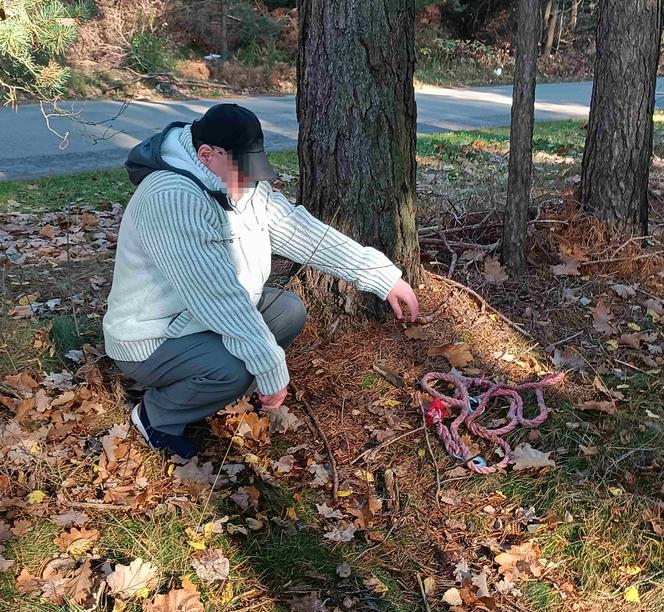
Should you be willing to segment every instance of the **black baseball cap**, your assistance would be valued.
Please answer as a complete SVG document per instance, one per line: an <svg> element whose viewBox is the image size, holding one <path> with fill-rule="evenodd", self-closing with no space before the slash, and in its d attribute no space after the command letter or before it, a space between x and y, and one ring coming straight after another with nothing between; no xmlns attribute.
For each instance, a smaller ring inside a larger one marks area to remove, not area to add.
<svg viewBox="0 0 664 612"><path fill-rule="evenodd" d="M247 108L234 104L219 104L210 108L200 119L193 121L191 126L192 138L194 145L197 149L202 144L220 147L230 152L234 160L243 174L256 181L273 179L277 176L270 164L265 152L263 134L260 122L256 115Z"/></svg>

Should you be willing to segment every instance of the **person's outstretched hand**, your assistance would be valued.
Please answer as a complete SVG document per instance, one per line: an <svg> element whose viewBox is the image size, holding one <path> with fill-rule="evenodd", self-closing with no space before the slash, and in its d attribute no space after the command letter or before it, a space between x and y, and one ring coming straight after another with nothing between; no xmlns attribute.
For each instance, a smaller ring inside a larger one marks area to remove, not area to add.
<svg viewBox="0 0 664 612"><path fill-rule="evenodd" d="M282 390L270 395L264 395L258 390L258 396L261 403L263 409L269 411L278 409L283 403L288 393L287 388L282 389Z"/></svg>
<svg viewBox="0 0 664 612"><path fill-rule="evenodd" d="M412 288L407 282L400 278L396 283L386 298L393 311L398 319L403 319L403 313L401 303L404 303L408 309L410 322L415 322L418 316L419 310L419 306L417 298Z"/></svg>

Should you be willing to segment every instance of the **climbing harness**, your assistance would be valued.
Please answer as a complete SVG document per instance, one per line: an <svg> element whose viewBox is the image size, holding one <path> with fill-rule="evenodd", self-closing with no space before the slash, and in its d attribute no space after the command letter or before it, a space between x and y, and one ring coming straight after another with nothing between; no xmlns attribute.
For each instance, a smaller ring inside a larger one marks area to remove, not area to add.
<svg viewBox="0 0 664 612"><path fill-rule="evenodd" d="M489 474L506 468L511 458L511 448L508 443L502 436L512 431L520 425L526 428L534 428L545 422L549 412L544 401L543 388L558 383L565 377L562 373L551 375L539 381L514 386L502 384L497 384L486 378L470 378L459 375L440 372L430 372L420 379L420 388L434 398L426 408L422 406L425 423L429 426L433 426L451 456L465 463L470 470L480 474ZM459 434L459 429L463 424L468 431L476 436L493 442L502 448L504 455L500 461L490 466L483 457L473 455ZM509 405L505 425L492 429L483 426L477 421L487 409L490 401L505 398ZM526 419L523 414L523 400L520 394L533 389L536 396L539 414L531 419ZM443 395L431 385L438 380L445 382L454 388L453 396ZM448 426L442 422L456 410L460 412ZM475 395L470 395L470 390L478 390Z"/></svg>

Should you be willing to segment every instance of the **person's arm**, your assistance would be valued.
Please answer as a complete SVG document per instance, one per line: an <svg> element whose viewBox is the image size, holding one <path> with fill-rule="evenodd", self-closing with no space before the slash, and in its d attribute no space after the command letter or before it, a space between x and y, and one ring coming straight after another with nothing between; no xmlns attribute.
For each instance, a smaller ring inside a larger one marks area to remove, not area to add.
<svg viewBox="0 0 664 612"><path fill-rule="evenodd" d="M361 290L370 292L385 300L400 278L402 273L382 252L370 247L365 247L311 215L304 207L292 205L283 194L277 191L270 191L267 206L270 237L273 252L296 262L310 265L337 278L354 283Z"/></svg>
<svg viewBox="0 0 664 612"><path fill-rule="evenodd" d="M226 349L246 364L248 370L256 377L258 388L263 395L271 395L287 387L289 380L284 351L278 344L245 289L239 282L227 252L213 226L214 219L204 200L188 192L165 191L156 194L147 201L140 212L139 230L146 249L160 271L168 278L191 313L211 330L221 335Z"/></svg>

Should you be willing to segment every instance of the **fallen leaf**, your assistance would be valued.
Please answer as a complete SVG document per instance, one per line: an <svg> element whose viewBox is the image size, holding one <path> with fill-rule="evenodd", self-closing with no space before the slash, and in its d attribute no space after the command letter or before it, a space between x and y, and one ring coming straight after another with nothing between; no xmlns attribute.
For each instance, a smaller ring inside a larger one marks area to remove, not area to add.
<svg viewBox="0 0 664 612"><path fill-rule="evenodd" d="M425 594L429 596L434 594L436 589L436 583L435 578L431 577L430 575L423 579L423 583Z"/></svg>
<svg viewBox="0 0 664 612"><path fill-rule="evenodd" d="M269 422L269 430L273 433L284 433L288 431L296 431L303 423L303 421L289 411L288 407L282 404L277 410L272 410L268 412Z"/></svg>
<svg viewBox="0 0 664 612"><path fill-rule="evenodd" d="M659 321L664 315L664 303L660 300L655 299L651 298L646 301L645 304L647 311L647 315L651 317L655 322Z"/></svg>
<svg viewBox="0 0 664 612"><path fill-rule="evenodd" d="M625 589L624 594L624 599L629 602L634 603L640 603L640 597L639 592L637 587L632 586Z"/></svg>
<svg viewBox="0 0 664 612"><path fill-rule="evenodd" d="M344 562L337 566L336 571L337 575L342 578L347 578L352 574L350 565L346 562Z"/></svg>
<svg viewBox="0 0 664 612"><path fill-rule="evenodd" d="M156 594L151 602L143 601L143 612L205 612L205 608L200 599L200 595L197 590L184 589L173 589L166 594Z"/></svg>
<svg viewBox="0 0 664 612"><path fill-rule="evenodd" d="M114 570L106 579L110 593L120 599L127 600L132 598L142 591L147 590L148 592L157 586L159 577L157 568L148 562L144 562L140 557L131 562L129 566L117 564Z"/></svg>
<svg viewBox="0 0 664 612"><path fill-rule="evenodd" d="M580 261L571 261L559 264L558 264L551 267L554 276L578 276L581 274L578 268Z"/></svg>
<svg viewBox="0 0 664 612"><path fill-rule="evenodd" d="M452 367L457 368L464 368L475 359L464 341L458 343L450 343L439 346L430 347L427 352L430 357L436 357L441 356L446 358Z"/></svg>
<svg viewBox="0 0 664 612"><path fill-rule="evenodd" d="M600 300L597 304L591 311L593 318L593 327L599 332L607 334L613 334L617 331L611 321L614 317L609 308L604 301Z"/></svg>
<svg viewBox="0 0 664 612"><path fill-rule="evenodd" d="M24 567L16 579L16 585L17 589L20 594L28 594L40 590L41 586L41 583L39 579L31 574L28 569Z"/></svg>
<svg viewBox="0 0 664 612"><path fill-rule="evenodd" d="M65 595L71 599L75 603L81 604L91 595L92 585L92 569L90 559L87 559L74 573L65 580L64 587Z"/></svg>
<svg viewBox="0 0 664 612"><path fill-rule="evenodd" d="M331 530L323 535L325 538L336 542L348 542L352 540L356 531L356 526L352 523L348 523L345 521L340 521L340 523Z"/></svg>
<svg viewBox="0 0 664 612"><path fill-rule="evenodd" d="M443 601L451 606L463 606L463 601L461 597L460 592L457 588L453 587L445 592L443 596Z"/></svg>
<svg viewBox="0 0 664 612"><path fill-rule="evenodd" d="M486 572L482 572L478 574L473 576L471 580L472 584L477 587L477 597L490 597L490 593L488 587L487 580L487 576Z"/></svg>
<svg viewBox="0 0 664 612"><path fill-rule="evenodd" d="M42 502L46 499L47 495L43 491L39 490L35 490L28 494L26 498L29 504L38 504Z"/></svg>
<svg viewBox="0 0 664 612"><path fill-rule="evenodd" d="M230 571L230 564L229 560L221 549L210 549L200 553L196 553L191 560L192 566L201 580L206 583L213 583L217 581L223 581L227 579Z"/></svg>
<svg viewBox="0 0 664 612"><path fill-rule="evenodd" d="M97 529L92 530L73 528L68 532L64 532L54 538L53 542L61 551L66 552L75 558L79 557L92 547L93 543L99 539L99 533Z"/></svg>
<svg viewBox="0 0 664 612"><path fill-rule="evenodd" d="M272 461L272 467L277 474L286 474L292 471L294 464L294 457L291 455L282 455L278 461Z"/></svg>
<svg viewBox="0 0 664 612"><path fill-rule="evenodd" d="M4 573L5 572L9 569L15 564L15 560L8 560L1 556L0 554L0 573Z"/></svg>
<svg viewBox="0 0 664 612"><path fill-rule="evenodd" d="M555 467L555 462L549 458L551 451L545 453L531 447L529 443L522 443L513 450L509 463L514 464L514 470L517 471L528 469L550 467Z"/></svg>
<svg viewBox="0 0 664 612"><path fill-rule="evenodd" d="M636 295L636 291L634 287L630 285L618 284L614 284L609 287L620 297L626 299L630 297L634 297Z"/></svg>
<svg viewBox="0 0 664 612"><path fill-rule="evenodd" d="M600 412L605 413L609 415L615 415L617 411L616 407L615 402L611 401L593 401L586 401L575 405L575 408L579 410L584 411Z"/></svg>
<svg viewBox="0 0 664 612"><path fill-rule="evenodd" d="M331 508L325 502L322 504L315 504L319 514L325 518L330 519L338 518L342 518L344 516L340 510Z"/></svg>
<svg viewBox="0 0 664 612"><path fill-rule="evenodd" d="M424 340L434 340L436 336L433 332L428 329L424 327L418 326L411 326L406 328L404 332L405 336L411 339Z"/></svg>
<svg viewBox="0 0 664 612"><path fill-rule="evenodd" d="M364 586L370 590L375 593L385 593L389 590L387 586L380 580L374 576L369 576L365 578L364 577L363 582Z"/></svg>
<svg viewBox="0 0 664 612"><path fill-rule="evenodd" d="M587 366L586 362L579 352L573 347L566 347L562 353L559 349L555 349L552 357L551 358L552 363L558 368L561 368L573 370L582 370Z"/></svg>
<svg viewBox="0 0 664 612"><path fill-rule="evenodd" d="M508 279L508 274L507 274L497 258L491 257L487 257L484 261L484 273L487 280L492 283L501 283Z"/></svg>
<svg viewBox="0 0 664 612"><path fill-rule="evenodd" d="M618 344L624 346L628 346L637 350L640 348L640 335L635 333L633 334L622 334L618 340Z"/></svg>

